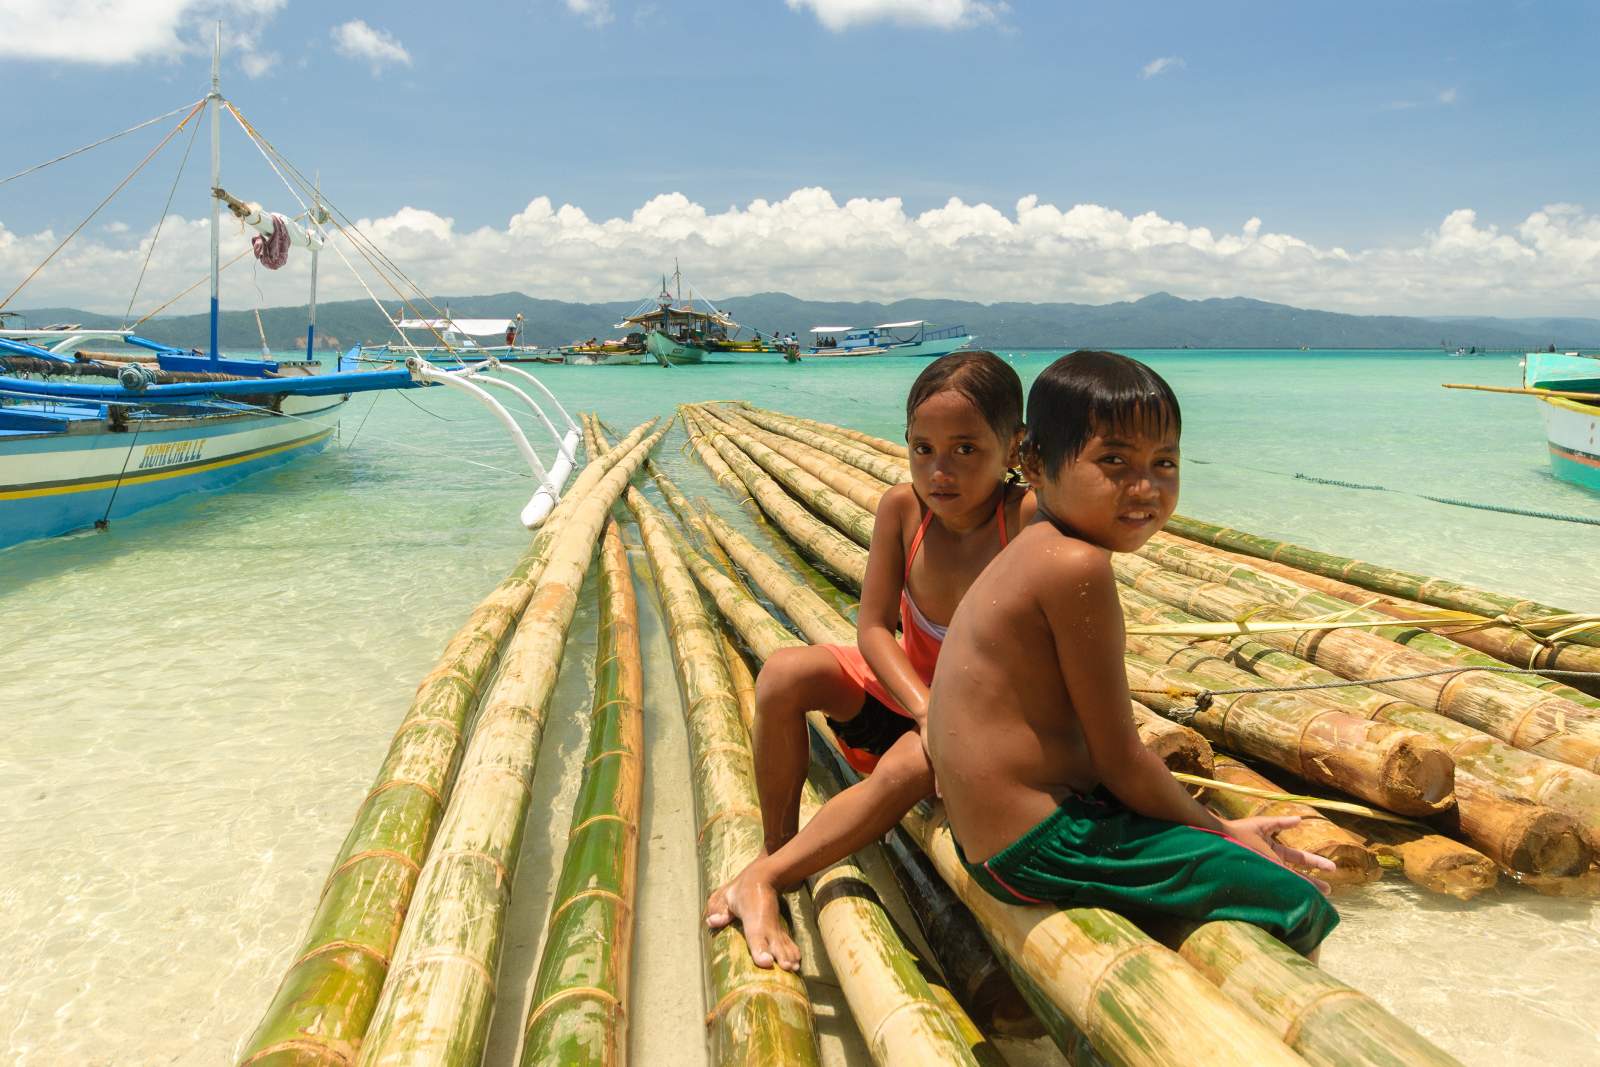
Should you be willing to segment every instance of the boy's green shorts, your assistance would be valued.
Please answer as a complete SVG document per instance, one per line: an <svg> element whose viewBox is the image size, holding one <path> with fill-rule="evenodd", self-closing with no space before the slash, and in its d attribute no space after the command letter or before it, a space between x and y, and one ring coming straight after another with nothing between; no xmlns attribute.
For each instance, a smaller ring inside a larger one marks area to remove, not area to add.
<svg viewBox="0 0 1600 1067"><path fill-rule="evenodd" d="M1178 916L1196 922L1238 920L1258 925L1302 954L1312 951L1340 921L1336 911L1311 881L1224 835L1142 816L1129 810L1103 787L1090 796L1068 796L1056 811L986 862L971 864L957 841L957 854L971 875L991 895L1007 903L1046 903L1066 907L1104 907L1137 918L1139 912Z"/></svg>

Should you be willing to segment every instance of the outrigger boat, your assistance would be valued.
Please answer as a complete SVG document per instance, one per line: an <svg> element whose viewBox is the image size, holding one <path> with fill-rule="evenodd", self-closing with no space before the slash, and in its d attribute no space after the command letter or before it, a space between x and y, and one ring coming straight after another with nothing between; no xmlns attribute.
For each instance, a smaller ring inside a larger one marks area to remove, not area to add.
<svg viewBox="0 0 1600 1067"><path fill-rule="evenodd" d="M845 326L819 326L811 328L814 343L802 355L824 357L907 356L936 357L965 348L975 340L962 325L941 328L922 319L884 324L868 328Z"/></svg>
<svg viewBox="0 0 1600 1067"><path fill-rule="evenodd" d="M492 356L471 367L446 372L415 356L402 369L358 370L355 348L328 374L314 357L316 256L326 241L319 193L306 228L237 200L221 189L219 169L220 110L225 107L282 172L299 175L219 93L220 25L209 94L191 107L167 141L209 109L212 139L212 178L210 344L206 355L147 340L131 330L85 330L69 327L0 329L0 548L107 523L190 492L219 489L268 467L320 450L333 438L342 406L356 393L444 385L467 392L486 405L510 431L538 486L519 517L530 528L543 521L555 504L575 462L580 429L547 388L526 372L507 366L552 402L566 426L558 428L525 389L486 374L502 365ZM220 208L223 204L256 233L278 267L294 245L311 251L311 319L305 360L229 359L219 353ZM536 415L557 443L559 458L547 467L529 443L519 424L485 387L512 392ZM85 348L90 344L118 346L116 351Z"/></svg>
<svg viewBox="0 0 1600 1067"><path fill-rule="evenodd" d="M565 362L571 365L590 366L605 366L636 365L642 362L647 350L644 333L632 332L622 339L601 341L597 339L561 347L558 351Z"/></svg>
<svg viewBox="0 0 1600 1067"><path fill-rule="evenodd" d="M661 291L653 302L645 301L616 328L632 328L644 333L647 349L661 366L700 364L710 353L729 353L778 354L791 363L799 359L795 346L764 342L757 333L752 339L741 340L736 337L743 328L709 300L691 290L690 299L683 300L681 273L675 269L676 298L669 291L663 277Z"/></svg>
<svg viewBox="0 0 1600 1067"><path fill-rule="evenodd" d="M438 365L455 366L476 364L492 358L502 363L562 363L561 355L523 342L525 323L523 314L519 312L512 318L465 319L452 317L447 306L444 316L433 318L407 318L397 315L391 324L404 340L401 344L389 342L361 347L361 357L364 361L385 363L416 356ZM439 344L414 345L404 331L427 331ZM481 337L503 337L505 344L485 345L477 341Z"/></svg>
<svg viewBox="0 0 1600 1067"><path fill-rule="evenodd" d="M1524 367L1524 388L1535 391L1540 400L1552 472L1556 478L1600 493L1600 356L1569 353L1527 353Z"/></svg>

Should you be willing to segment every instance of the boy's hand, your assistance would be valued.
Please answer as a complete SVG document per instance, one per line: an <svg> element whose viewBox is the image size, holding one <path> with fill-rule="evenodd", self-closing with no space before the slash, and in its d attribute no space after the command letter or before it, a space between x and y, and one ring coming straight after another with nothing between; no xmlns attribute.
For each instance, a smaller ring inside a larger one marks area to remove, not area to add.
<svg viewBox="0 0 1600 1067"><path fill-rule="evenodd" d="M1278 833L1298 825L1302 819L1296 816L1258 816L1234 820L1220 819L1229 834L1246 846L1283 865L1310 871L1336 869L1336 865L1325 857L1283 844L1277 838ZM1331 892L1331 885L1309 873L1306 877L1325 895Z"/></svg>

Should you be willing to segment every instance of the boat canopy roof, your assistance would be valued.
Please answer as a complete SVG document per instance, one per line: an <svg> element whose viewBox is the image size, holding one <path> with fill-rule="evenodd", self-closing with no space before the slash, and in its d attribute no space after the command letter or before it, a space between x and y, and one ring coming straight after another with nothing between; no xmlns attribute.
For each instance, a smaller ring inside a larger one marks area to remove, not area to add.
<svg viewBox="0 0 1600 1067"><path fill-rule="evenodd" d="M658 305L649 311L633 314L614 326L614 328L622 328L632 325L645 325L663 320L664 315L669 313L673 319L688 319L714 322L727 326L735 325L725 313L708 313L688 307L663 307Z"/></svg>
<svg viewBox="0 0 1600 1067"><path fill-rule="evenodd" d="M909 321L879 324L874 328L881 329L897 329L910 328L925 325L925 320L914 320Z"/></svg>
<svg viewBox="0 0 1600 1067"><path fill-rule="evenodd" d="M826 334L848 332L854 329L854 327L848 326L816 326L811 328L809 332L814 333Z"/></svg>
<svg viewBox="0 0 1600 1067"><path fill-rule="evenodd" d="M395 323L396 327L403 330L407 329L451 331L470 336L486 336L504 333L514 322L510 319L468 319L438 318L436 319L404 319Z"/></svg>

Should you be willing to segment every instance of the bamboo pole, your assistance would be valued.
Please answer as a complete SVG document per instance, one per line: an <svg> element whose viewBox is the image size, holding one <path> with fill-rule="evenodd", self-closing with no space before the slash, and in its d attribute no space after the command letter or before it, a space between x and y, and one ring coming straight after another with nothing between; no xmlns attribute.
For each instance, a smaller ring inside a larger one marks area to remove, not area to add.
<svg viewBox="0 0 1600 1067"><path fill-rule="evenodd" d="M441 654L439 662L420 683L371 789L362 803L326 881L304 942L257 1028L240 1054L241 1065L348 1065L368 1028L423 861L451 790L469 716L497 662L506 636L521 616L548 561L555 537L576 505L648 431L655 419L631 431L620 447L588 463L542 527L512 573L481 601Z"/></svg>
<svg viewBox="0 0 1600 1067"><path fill-rule="evenodd" d="M1187 538L1248 555L1287 563L1300 569L1345 581L1375 591L1440 607L1494 617L1505 615L1525 621L1573 613L1529 599L1518 598L1439 578L1431 578L1257 536L1176 515L1166 526L1172 532ZM1567 640L1600 648L1600 629L1572 634Z"/></svg>
<svg viewBox="0 0 1600 1067"><path fill-rule="evenodd" d="M656 581L682 688L690 754L703 896L730 880L761 852L762 830L749 745L719 639L664 521L638 491L628 493L628 502L639 524ZM817 1062L810 1003L800 977L787 971L755 967L742 934L731 928L704 934L703 963L710 1010L707 1017L712 1062L719 1064L803 1064Z"/></svg>
<svg viewBox="0 0 1600 1067"><path fill-rule="evenodd" d="M1426 733L1445 744L1455 763L1458 788L1465 777L1472 777L1494 801L1547 806L1574 819L1592 849L1600 852L1600 776L1508 745L1494 737L1442 715L1365 687L1350 686L1302 692L1305 699ZM1243 636L1186 644L1174 638L1129 638L1130 647L1203 676L1217 687L1230 688L1253 683L1249 670L1270 682L1283 686L1320 685L1343 682L1342 678L1294 656ZM1478 846L1492 855L1513 855L1527 850L1524 844L1483 840L1476 835L1504 828L1507 822L1474 812L1480 794L1458 792L1457 803L1463 827ZM1131 588L1121 588L1123 607L1129 618L1141 622L1191 622L1195 617Z"/></svg>
<svg viewBox="0 0 1600 1067"><path fill-rule="evenodd" d="M1183 940L1178 950L1183 958L1224 991L1236 984L1254 991L1276 990L1278 995L1234 997L1254 1018L1276 1033L1309 1063L1321 1067L1462 1067L1457 1060L1435 1046L1364 994L1340 982L1257 927L1241 922L1213 922L1198 927Z"/></svg>
<svg viewBox="0 0 1600 1067"><path fill-rule="evenodd" d="M1572 687L1592 697L1600 695L1600 648L1563 641L1550 642L1513 626L1496 623L1479 615L1482 624L1438 631L1439 635L1513 666L1597 672L1593 680L1569 680ZM1285 564L1206 546L1209 551L1237 563L1241 563L1308 588L1398 619L1419 618L1427 615L1433 606L1386 594L1378 594L1347 582L1313 573Z"/></svg>
<svg viewBox="0 0 1600 1067"><path fill-rule="evenodd" d="M798 441L768 432L731 410L708 404L699 408L729 427L745 434L787 459L869 513L876 511L880 499L889 486L858 469Z"/></svg>
<svg viewBox="0 0 1600 1067"><path fill-rule="evenodd" d="M1300 633L1261 633L1262 643L1294 654L1350 679L1367 681L1372 687L1442 713L1522 748L1590 770L1600 768L1600 725L1587 708L1492 674L1455 674L1413 678L1407 676L1440 670L1439 661L1405 646L1351 628ZM1119 557L1115 564L1122 581L1203 618L1235 620L1260 608L1253 596L1231 587L1177 573L1135 556Z"/></svg>
<svg viewBox="0 0 1600 1067"><path fill-rule="evenodd" d="M602 540L599 632L592 715L582 781L574 805L568 840L525 1024L520 1063L525 1067L555 1063L607 1067L626 1063L627 1014L642 786L643 731L642 724L643 671L638 634L637 608L627 556L614 520L608 523Z"/></svg>
<svg viewBox="0 0 1600 1067"><path fill-rule="evenodd" d="M865 874L848 857L807 879L825 949L874 1062L884 1067L899 1063L948 1063L990 1065L997 1058L964 1010L918 962L904 944L891 918L883 907ZM725 630L722 634L723 652L746 731L753 729L756 711L755 680L745 660ZM803 784L800 814L802 825L813 817L826 798L811 774Z"/></svg>
<svg viewBox="0 0 1600 1067"><path fill-rule="evenodd" d="M1099 1052L1115 1064L1295 1063L1301 1061L1177 960L1119 916L1100 909L1015 908L1002 904L975 885L957 859L944 817L911 814L904 823L947 882L987 928L1003 951L1009 953L1076 1027L1088 1034ZM697 579L753 652L764 660L778 649L801 644L748 595L703 560L687 559ZM762 589L777 602L773 589Z"/></svg>
<svg viewBox="0 0 1600 1067"><path fill-rule="evenodd" d="M1138 553L1153 563L1208 581L1217 581L1252 594L1298 618L1338 614L1347 619L1384 622L1390 619L1384 613L1350 605L1336 598L1259 570L1252 562L1235 562L1209 546L1182 541L1160 533ZM1426 628L1399 624L1368 628L1374 634L1452 664L1481 666L1503 672L1505 665L1493 657L1465 647L1455 640ZM1558 680L1540 675L1503 673L1499 677L1542 690L1591 709L1595 717L1600 718L1600 701Z"/></svg>
<svg viewBox="0 0 1600 1067"><path fill-rule="evenodd" d="M801 443L852 466L886 485L910 481L909 467L904 459L894 459L875 449L861 447L835 436L814 431L760 409L745 406L740 409L742 416L753 424Z"/></svg>
<svg viewBox="0 0 1600 1067"><path fill-rule="evenodd" d="M783 488L722 434L706 434L701 430L698 437L724 461L724 466L733 474L777 526L782 529L803 553L823 565L858 592L864 582L867 552L833 528L821 522L785 492Z"/></svg>
<svg viewBox="0 0 1600 1067"><path fill-rule="evenodd" d="M481 708L448 805L418 882L390 969L360 1053L361 1065L427 1062L473 1064L480 1058L492 1007L503 925L527 810L528 793L549 699L558 676L567 630L576 607L579 590L609 508L664 431L657 431L630 450L576 503L558 531L542 575L505 654L497 678Z"/></svg>
<svg viewBox="0 0 1600 1067"><path fill-rule="evenodd" d="M905 461L908 457L908 450L904 444L899 444L845 427L751 406L747 402L743 405L764 414L775 416L820 433L828 434L867 446L883 454Z"/></svg>
<svg viewBox="0 0 1600 1067"><path fill-rule="evenodd" d="M1136 728L1142 743L1161 758L1169 770L1210 777L1214 762L1214 752L1208 740L1195 730L1162 717L1136 700L1130 703Z"/></svg>
<svg viewBox="0 0 1600 1067"><path fill-rule="evenodd" d="M874 515L750 435L726 422L717 421L706 415L711 421L712 446L720 448L721 440L729 441L778 482L790 495L864 548L870 545ZM740 464L729 458L729 465L738 471ZM698 408L697 415L708 409Z"/></svg>
<svg viewBox="0 0 1600 1067"><path fill-rule="evenodd" d="M1499 877L1499 869L1492 858L1449 837L1404 826L1333 813L1328 816L1332 821L1362 838L1369 849L1383 861L1388 860L1398 865L1406 879L1422 888L1466 901L1495 886Z"/></svg>
<svg viewBox="0 0 1600 1067"><path fill-rule="evenodd" d="M801 576L808 586L837 611L854 621L858 603L798 554L788 541L772 529L755 501L746 497L746 513L771 550L780 556L789 567ZM678 486L652 461L645 466L671 508L691 534L693 541L739 582L738 575L716 541L705 528L698 511ZM742 485L715 451L706 446L705 450L733 484L742 491ZM715 468L712 473L720 482L721 476ZM686 433L689 419L685 415ZM702 452L702 460L709 458Z"/></svg>
<svg viewBox="0 0 1600 1067"><path fill-rule="evenodd" d="M1435 814L1453 807L1454 764L1441 744L1422 733L1336 711L1287 692L1244 693L1217 697L1195 710L1186 722L1213 743L1286 769L1308 780L1346 792L1394 812L1411 815ZM1125 659L1131 686L1158 712L1169 713L1194 706L1193 698L1182 694L1210 689L1206 679L1130 652Z"/></svg>
<svg viewBox="0 0 1600 1067"><path fill-rule="evenodd" d="M1298 826L1280 832L1278 838L1283 844L1322 856L1335 864L1335 871L1318 872L1318 876L1332 885L1360 885L1376 880L1382 875L1377 858L1356 835L1336 825L1315 808L1291 801L1273 801L1227 790L1208 788L1201 795L1202 802L1224 817L1232 819L1262 816L1295 816L1302 820ZM1222 782L1282 793L1277 785L1229 756L1217 755L1212 776Z"/></svg>

